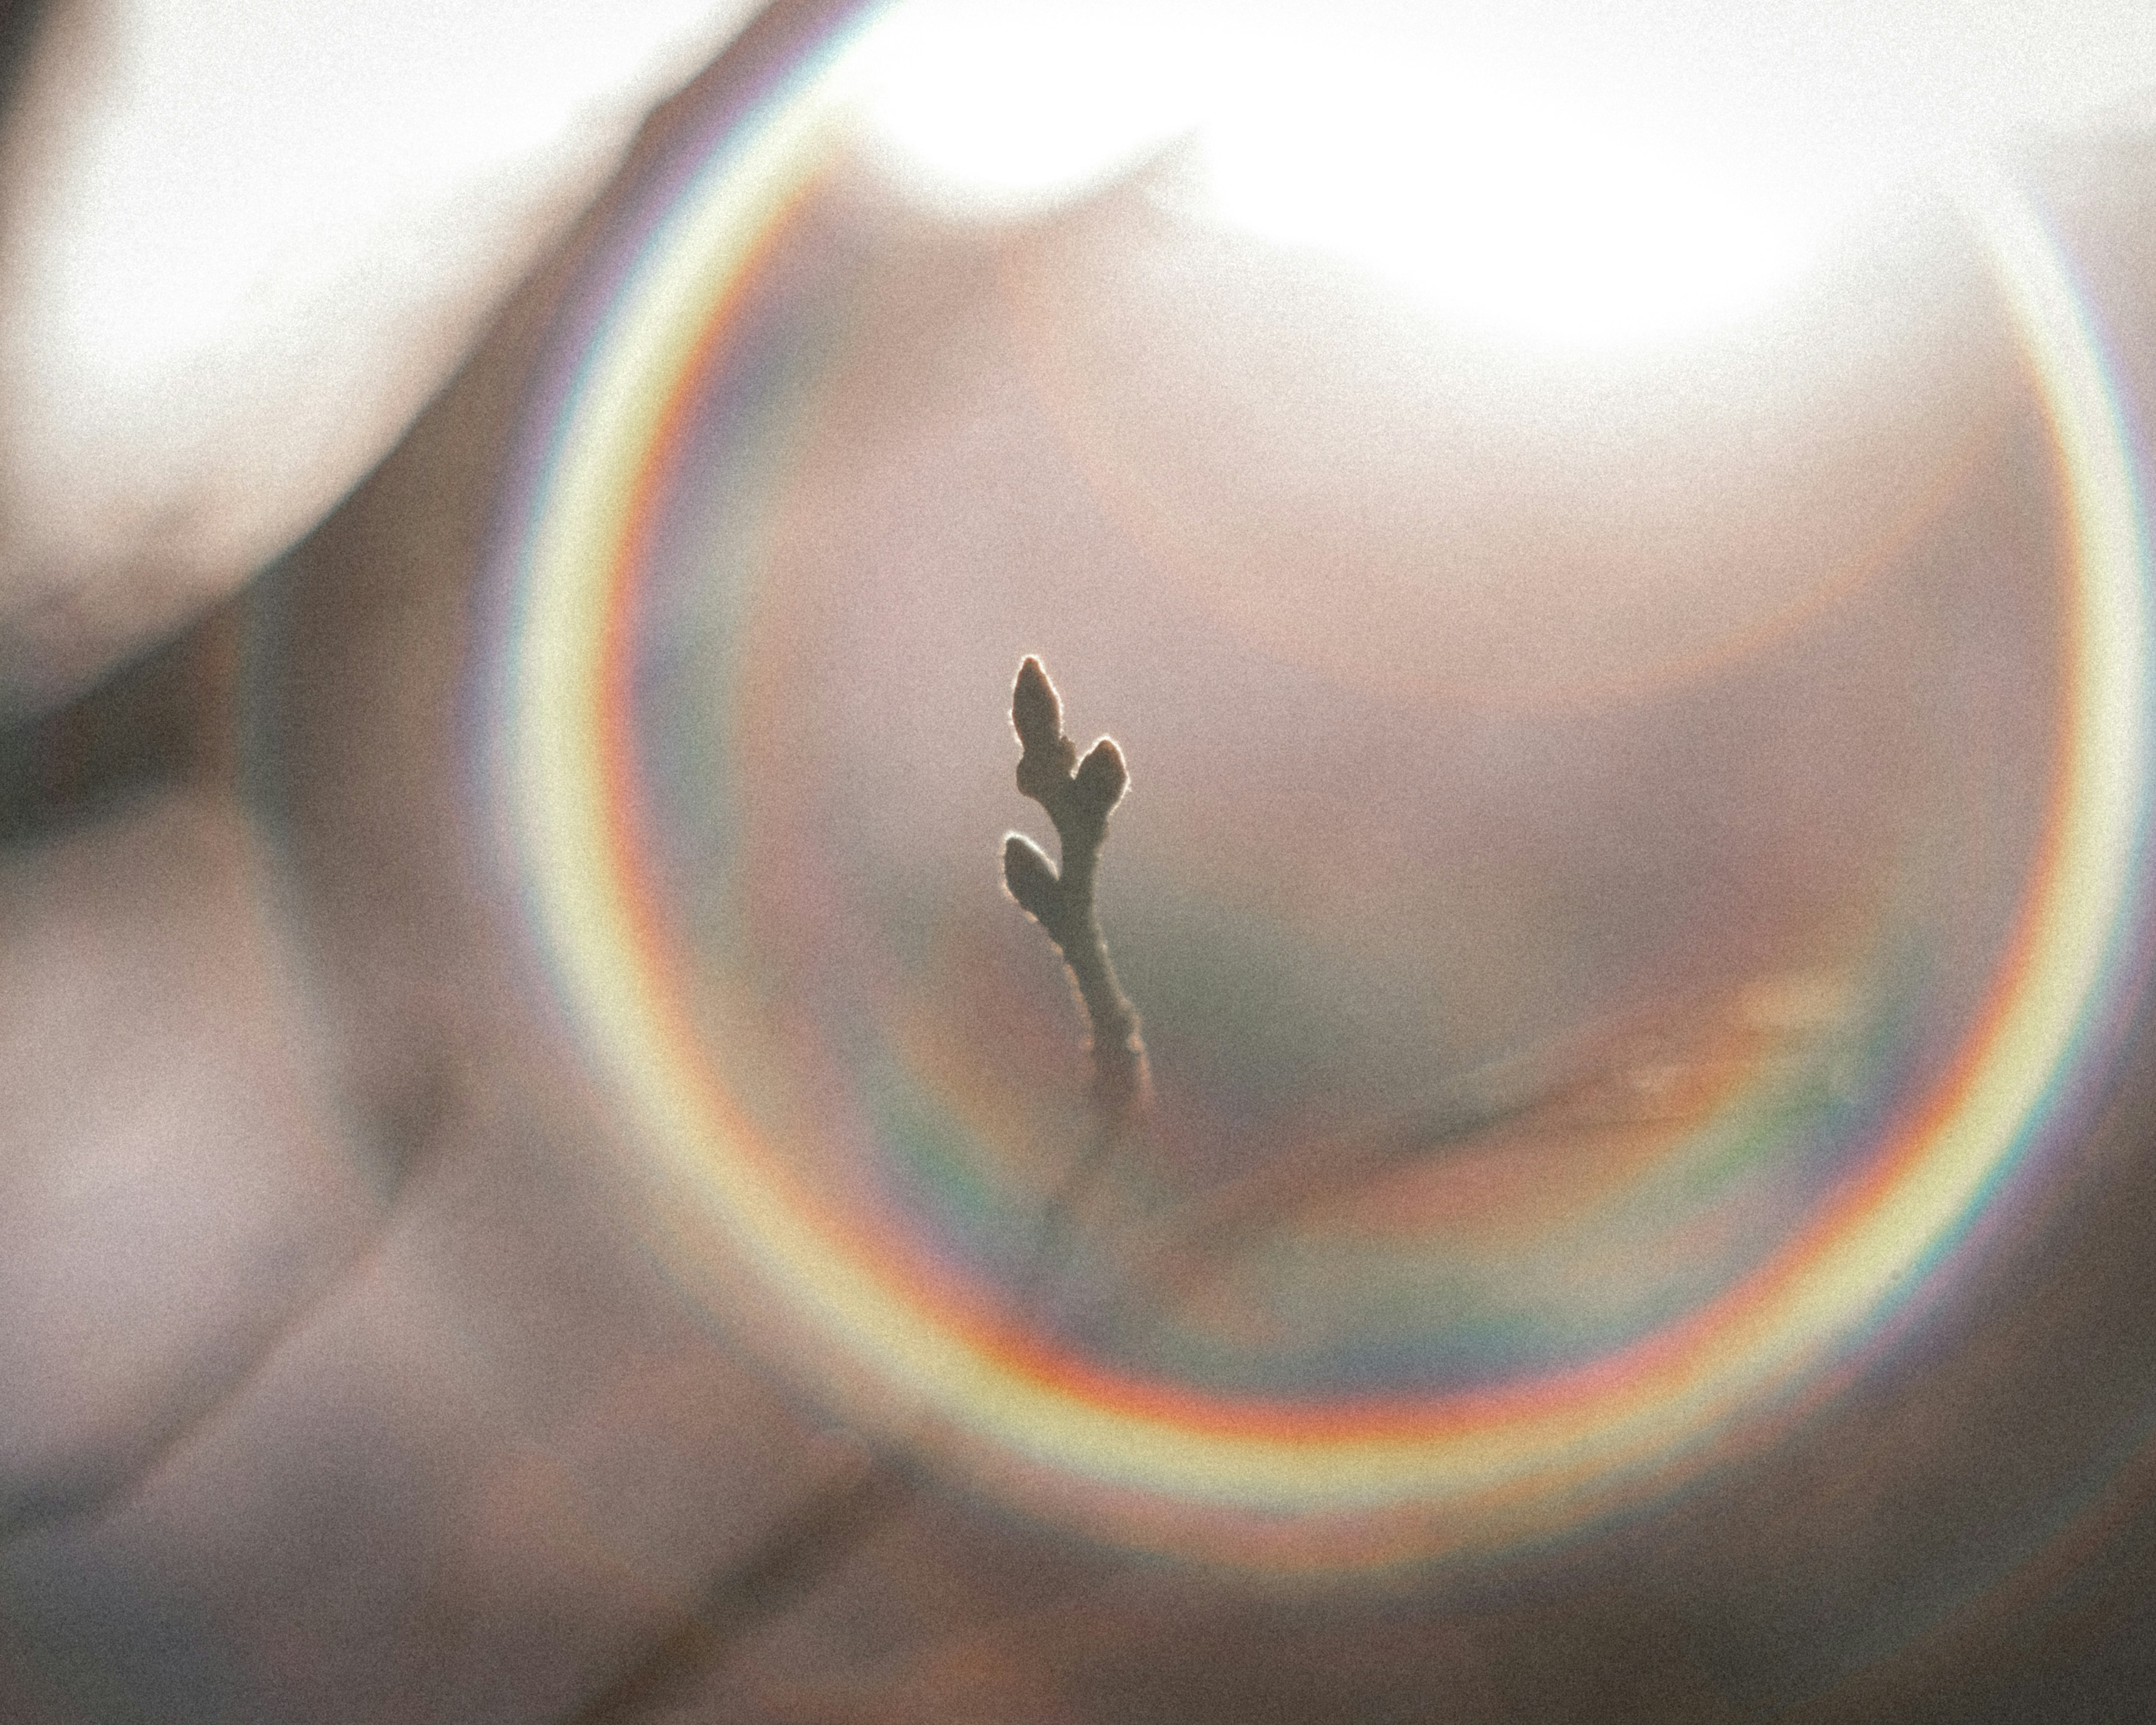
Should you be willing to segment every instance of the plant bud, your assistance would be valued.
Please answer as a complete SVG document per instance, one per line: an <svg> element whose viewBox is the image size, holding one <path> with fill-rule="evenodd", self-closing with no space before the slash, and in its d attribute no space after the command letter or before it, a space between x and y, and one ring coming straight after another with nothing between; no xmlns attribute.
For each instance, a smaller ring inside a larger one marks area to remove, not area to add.
<svg viewBox="0 0 2156 1725"><path fill-rule="evenodd" d="M1098 740L1077 768L1075 788L1081 805L1104 819L1122 797L1127 783L1127 770L1118 746L1110 738L1105 737Z"/></svg>
<svg viewBox="0 0 2156 1725"><path fill-rule="evenodd" d="M1060 882L1050 862L1039 847L1021 834L1013 833L1006 836L1004 850L1004 879L1008 891L1022 908L1045 926L1050 922L1058 901Z"/></svg>
<svg viewBox="0 0 2156 1725"><path fill-rule="evenodd" d="M1014 726L1025 751L1049 752L1061 736L1061 712L1060 699L1037 658L1028 656L1019 668L1014 690L1012 712Z"/></svg>

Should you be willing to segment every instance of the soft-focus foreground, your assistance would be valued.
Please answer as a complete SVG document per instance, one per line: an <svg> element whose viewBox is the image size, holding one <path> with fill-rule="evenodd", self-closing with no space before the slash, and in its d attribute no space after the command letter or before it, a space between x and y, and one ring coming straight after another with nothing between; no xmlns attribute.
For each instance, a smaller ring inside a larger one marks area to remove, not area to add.
<svg viewBox="0 0 2156 1725"><path fill-rule="evenodd" d="M2124 1717L2148 1690L2156 1179L2144 1018L2152 607L2138 424L2156 394L2156 146L2127 126L1965 150L2013 89L2025 118L2121 92L2070 74L2094 44L2112 80L2143 39L2093 8L2009 85L1974 59L1905 113L1835 77L1837 29L1671 49L1681 7L1603 33L1548 8L1549 54L1413 12L976 9L782 6L658 120L621 181L377 472L249 594L85 701L11 734L0 980L8 1200L0 1223L0 1696L11 1717L61 1720L1947 1721ZM1080 1014L1053 952L1002 891L999 845L1034 811L1012 785L1011 666L1052 665L1079 742L1111 728L1136 770L1100 862L1096 908L1152 1062L1151 1101L1101 1148Z"/></svg>

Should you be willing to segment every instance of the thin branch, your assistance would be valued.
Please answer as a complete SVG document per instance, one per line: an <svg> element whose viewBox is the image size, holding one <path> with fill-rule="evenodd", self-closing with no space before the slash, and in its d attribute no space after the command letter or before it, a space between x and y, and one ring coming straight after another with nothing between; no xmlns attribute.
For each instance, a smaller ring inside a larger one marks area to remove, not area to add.
<svg viewBox="0 0 2156 1725"><path fill-rule="evenodd" d="M670 1635L576 1713L571 1725L631 1725L685 1707L749 1633L784 1615L911 1502L916 1486L913 1472L895 1456L871 1455L812 1493L745 1556L710 1579L696 1609Z"/></svg>
<svg viewBox="0 0 2156 1725"><path fill-rule="evenodd" d="M1062 730L1060 701L1036 658L1024 660L1014 690L1013 721L1022 747L1018 786L1046 810L1060 840L1060 870L1029 840L1014 832L1004 841L1004 880L1010 894L1049 933L1063 955L1090 1020L1094 1063L1093 1095L1100 1118L1091 1142L1048 1206L1019 1297L1022 1310L1035 1310L1061 1271L1073 1243L1072 1215L1083 1195L1149 1099L1149 1077L1137 1013L1117 983L1095 912L1094 886L1107 818L1127 786L1127 772L1117 745L1103 737L1082 759ZM896 1453L876 1455L813 1492L744 1557L709 1578L696 1606L671 1635L574 1715L573 1725L628 1725L685 1704L747 1636L788 1609L914 1500L918 1476Z"/></svg>
<svg viewBox="0 0 2156 1725"><path fill-rule="evenodd" d="M1064 958L1089 1019L1094 1065L1093 1096L1113 1135L1142 1112L1149 1096L1149 1075L1138 1014L1117 983L1098 922L1094 896L1099 856L1109 816L1126 790L1129 776L1121 752L1111 738L1101 737L1082 759L1063 728L1060 700L1037 658L1028 656L1020 665L1014 689L1012 719L1022 750L1015 776L1019 791L1041 804L1058 834L1061 855L1060 871L1030 839L1015 832L1007 834L1003 852L1005 885L1012 898L1049 933Z"/></svg>

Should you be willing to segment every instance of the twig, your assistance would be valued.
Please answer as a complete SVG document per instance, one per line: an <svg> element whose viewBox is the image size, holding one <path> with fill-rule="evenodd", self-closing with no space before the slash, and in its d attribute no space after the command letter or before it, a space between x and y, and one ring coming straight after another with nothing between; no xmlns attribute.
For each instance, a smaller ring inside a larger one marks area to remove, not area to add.
<svg viewBox="0 0 2156 1725"><path fill-rule="evenodd" d="M1117 983L1096 919L1093 890L1107 818L1127 786L1127 772L1117 745L1103 737L1081 761L1061 728L1060 702L1036 658L1024 660L1014 690L1013 721L1022 746L1018 786L1046 809L1061 841L1060 873L1031 841L1014 832L1004 841L1004 880L1012 896L1050 933L1062 953L1090 1019L1094 1061L1093 1095L1100 1118L1090 1144L1049 1204L1019 1297L1022 1310L1034 1311L1062 1268L1072 1241L1071 1213L1147 1101L1150 1084L1138 1014ZM783 1613L913 1500L918 1478L896 1455L875 1455L812 1494L747 1555L709 1579L696 1609L673 1634L575 1715L573 1725L629 1725L684 1703L748 1634Z"/></svg>
<svg viewBox="0 0 2156 1725"><path fill-rule="evenodd" d="M749 1632L778 1617L816 1587L844 1558L911 1502L916 1486L912 1471L888 1455L870 1456L816 1491L733 1566L710 1580L696 1610L668 1637L576 1713L571 1725L632 1725L691 1703L701 1686Z"/></svg>
<svg viewBox="0 0 2156 1725"><path fill-rule="evenodd" d="M1111 1137L1142 1111L1149 1093L1149 1076L1138 1014L1116 981L1098 922L1094 896L1098 859L1109 815L1124 793L1129 777L1121 751L1113 740L1103 736L1080 761L1074 744L1063 731L1060 701L1037 658L1028 656L1020 665L1013 692L1012 721L1023 751L1015 773L1019 789L1043 807L1057 832L1061 855L1060 871L1030 839L1014 832L1006 835L1003 853L1005 884L1011 896L1046 932L1061 952L1089 1019L1094 1066L1093 1093Z"/></svg>

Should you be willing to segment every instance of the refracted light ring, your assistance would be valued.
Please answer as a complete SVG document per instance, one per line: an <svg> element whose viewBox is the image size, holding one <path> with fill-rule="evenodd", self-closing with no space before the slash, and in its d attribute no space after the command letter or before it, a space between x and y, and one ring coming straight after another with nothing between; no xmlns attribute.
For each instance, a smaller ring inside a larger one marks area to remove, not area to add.
<svg viewBox="0 0 2156 1725"><path fill-rule="evenodd" d="M2057 247L2022 195L2001 182L1971 196L1967 208L1990 254L2052 425L2072 542L2061 768L2041 855L2006 968L1947 1080L1861 1181L1745 1282L1638 1343L1586 1365L1476 1392L1316 1409L1224 1399L1120 1378L940 1304L856 1248L758 1142L690 1034L643 882L634 824L624 614L666 440L767 236L825 167L856 98L849 37L819 39L672 190L608 289L542 431L547 455L504 554L514 610L501 663L497 762L518 882L567 1016L654 1167L664 1249L678 1275L720 1312L755 1303L787 1315L789 1368L853 1419L932 1450L978 1482L1108 1537L1240 1561L1312 1568L1486 1553L1549 1538L1663 1491L1845 1366L1953 1256L2015 1172L2062 1134L2059 1097L2087 1080L2136 979L2149 800L2150 597L2147 530L2133 455L2098 339Z"/></svg>

